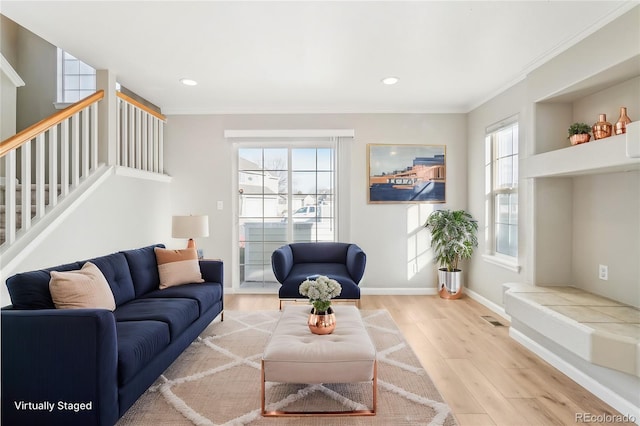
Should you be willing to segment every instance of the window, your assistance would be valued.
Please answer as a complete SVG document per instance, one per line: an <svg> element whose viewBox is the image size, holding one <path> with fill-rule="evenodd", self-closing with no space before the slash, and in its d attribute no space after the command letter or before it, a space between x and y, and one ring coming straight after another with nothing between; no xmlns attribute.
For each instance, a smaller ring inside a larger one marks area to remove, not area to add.
<svg viewBox="0 0 640 426"><path fill-rule="evenodd" d="M289 242L335 241L337 236L336 221L336 149L334 143L308 142L294 142L286 143L268 142L268 146L243 144L237 149L238 172L238 234L239 284L242 289L277 288L271 265L271 253L277 248Z"/></svg>
<svg viewBox="0 0 640 426"><path fill-rule="evenodd" d="M57 103L74 103L96 92L96 70L63 50L58 48L58 90Z"/></svg>
<svg viewBox="0 0 640 426"><path fill-rule="evenodd" d="M488 129L485 141L485 165L487 254L498 257L504 257L507 262L516 263L518 255L518 125L517 118L512 118Z"/></svg>

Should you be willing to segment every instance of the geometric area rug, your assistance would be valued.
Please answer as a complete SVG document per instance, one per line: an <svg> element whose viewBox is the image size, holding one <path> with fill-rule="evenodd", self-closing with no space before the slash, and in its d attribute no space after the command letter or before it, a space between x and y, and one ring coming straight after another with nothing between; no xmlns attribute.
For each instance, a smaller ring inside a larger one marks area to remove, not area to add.
<svg viewBox="0 0 640 426"><path fill-rule="evenodd" d="M377 349L378 369L377 415L361 417L293 417L263 418L260 413L260 362L263 350L280 315L279 311L227 311L224 315L224 321L215 320L202 333L118 421L117 426L248 425L325 425L329 426L352 425L438 425L453 426L457 424L448 406L386 310L360 310L364 323ZM266 385L267 409L306 410L328 410L355 409L371 406L371 383L346 385L336 384L305 385L270 383Z"/></svg>

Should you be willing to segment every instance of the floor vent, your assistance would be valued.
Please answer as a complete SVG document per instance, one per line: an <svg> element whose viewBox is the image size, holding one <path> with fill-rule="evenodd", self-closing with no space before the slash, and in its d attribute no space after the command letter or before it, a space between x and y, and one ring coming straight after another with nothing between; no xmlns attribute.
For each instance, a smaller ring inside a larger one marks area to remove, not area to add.
<svg viewBox="0 0 640 426"><path fill-rule="evenodd" d="M492 316L481 316L481 318L493 326L505 326L495 318Z"/></svg>

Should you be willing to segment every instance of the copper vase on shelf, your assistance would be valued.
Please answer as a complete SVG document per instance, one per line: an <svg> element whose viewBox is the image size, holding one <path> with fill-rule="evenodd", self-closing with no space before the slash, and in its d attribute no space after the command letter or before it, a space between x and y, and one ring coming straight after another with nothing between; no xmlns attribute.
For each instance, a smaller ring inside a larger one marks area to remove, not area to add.
<svg viewBox="0 0 640 426"><path fill-rule="evenodd" d="M620 116L618 120L615 124L614 129L615 135L625 134L626 132L626 126L633 121L628 117L627 112L627 108L625 107L620 107Z"/></svg>
<svg viewBox="0 0 640 426"><path fill-rule="evenodd" d="M322 335L331 334L335 330L336 324L336 318L334 313L331 307L329 307L326 312L319 312L313 307L308 319L308 326L311 332L315 334Z"/></svg>
<svg viewBox="0 0 640 426"><path fill-rule="evenodd" d="M606 120L606 114L600 114L598 122L593 125L592 130L595 140L606 138L611 136L613 128L612 124Z"/></svg>

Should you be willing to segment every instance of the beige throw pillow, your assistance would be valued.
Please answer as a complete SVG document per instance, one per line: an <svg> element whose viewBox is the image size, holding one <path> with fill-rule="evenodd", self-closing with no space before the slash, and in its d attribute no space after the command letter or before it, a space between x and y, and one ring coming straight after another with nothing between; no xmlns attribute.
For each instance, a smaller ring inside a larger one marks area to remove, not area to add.
<svg viewBox="0 0 640 426"><path fill-rule="evenodd" d="M163 289L174 286L191 283L199 283L204 282L200 271L197 253L195 249L172 250L155 247L155 252L157 260L160 282L160 289Z"/></svg>
<svg viewBox="0 0 640 426"><path fill-rule="evenodd" d="M51 277L49 285L50 291L55 307L59 309L77 309L88 308L107 309L111 311L115 310L116 306L113 294L106 279L98 267L94 264L90 262L86 262L80 270L61 272L55 271L51 271L50 275Z"/></svg>

